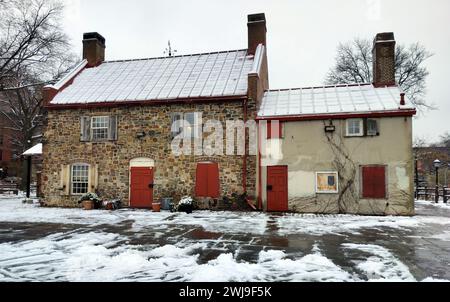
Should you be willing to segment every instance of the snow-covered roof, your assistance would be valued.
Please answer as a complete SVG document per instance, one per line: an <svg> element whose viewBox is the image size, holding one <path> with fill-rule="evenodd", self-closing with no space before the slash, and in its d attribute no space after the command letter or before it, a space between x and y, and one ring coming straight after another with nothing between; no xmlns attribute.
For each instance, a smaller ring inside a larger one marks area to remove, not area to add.
<svg viewBox="0 0 450 302"><path fill-rule="evenodd" d="M248 55L246 49L229 51L179 56L134 60L105 62L96 67L84 69L75 77L73 83L58 93L51 102L51 104L79 104L103 102L160 100L169 99L205 97L236 96L247 94L248 73L254 69L254 55ZM60 87L59 82L55 86Z"/></svg>
<svg viewBox="0 0 450 302"><path fill-rule="evenodd" d="M40 143L36 145L24 152L22 155L26 156L37 155L41 155L42 153L42 143Z"/></svg>
<svg viewBox="0 0 450 302"><path fill-rule="evenodd" d="M274 90L270 90L265 93L258 115L259 117L282 116L294 116L326 114L352 113L382 111L389 111L403 109L415 109L405 97L406 105L400 105L401 95L402 91L398 86L375 87L371 84L357 84L355 85L341 85L290 89Z"/></svg>

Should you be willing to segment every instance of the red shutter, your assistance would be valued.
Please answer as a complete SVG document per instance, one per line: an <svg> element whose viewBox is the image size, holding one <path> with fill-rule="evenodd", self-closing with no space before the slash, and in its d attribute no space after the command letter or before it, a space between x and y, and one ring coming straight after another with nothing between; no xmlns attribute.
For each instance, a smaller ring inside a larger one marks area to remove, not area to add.
<svg viewBox="0 0 450 302"><path fill-rule="evenodd" d="M201 197L207 197L218 198L220 194L219 179L219 169L217 163L197 163L196 182L196 196Z"/></svg>
<svg viewBox="0 0 450 302"><path fill-rule="evenodd" d="M278 133L274 133L272 137L272 122L270 121L268 122L267 123L267 139L276 138L282 138L283 136L283 123L279 122L279 129Z"/></svg>
<svg viewBox="0 0 450 302"><path fill-rule="evenodd" d="M385 166L368 166L362 168L362 176L363 198L368 198L381 199L386 198L386 185Z"/></svg>

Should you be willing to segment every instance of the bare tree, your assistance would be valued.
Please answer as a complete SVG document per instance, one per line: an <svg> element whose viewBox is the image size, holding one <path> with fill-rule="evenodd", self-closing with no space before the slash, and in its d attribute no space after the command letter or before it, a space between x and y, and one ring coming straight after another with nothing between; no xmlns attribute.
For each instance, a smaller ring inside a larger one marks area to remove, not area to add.
<svg viewBox="0 0 450 302"><path fill-rule="evenodd" d="M419 148L428 147L430 145L428 141L425 137L421 136L415 136L413 142L413 148Z"/></svg>
<svg viewBox="0 0 450 302"><path fill-rule="evenodd" d="M426 91L426 79L429 73L423 63L433 55L417 42L408 46L398 45L395 53L396 81L405 92L411 101L419 110L428 109L435 109L432 105L428 104L424 98ZM330 70L326 77L325 84L331 84L371 83L373 79L372 66L372 44L370 40L357 38L352 41L345 43L340 43L337 49L336 64Z"/></svg>
<svg viewBox="0 0 450 302"><path fill-rule="evenodd" d="M16 154L20 154L32 145L39 133L39 128L42 121L43 112L41 90L44 85L54 81L71 68L76 60L73 54L68 50L70 46L68 39L62 29L61 18L63 11L62 1L32 0L0 0L0 118L6 122L2 128L8 130Z"/></svg>
<svg viewBox="0 0 450 302"><path fill-rule="evenodd" d="M50 0L2 0L0 4L0 91L25 87L36 84L46 83L58 77L73 65L73 56L68 52L69 44L67 36L62 30L61 21L63 10L62 1Z"/></svg>
<svg viewBox="0 0 450 302"><path fill-rule="evenodd" d="M450 132L448 131L446 132L442 135L440 137L440 143L439 143L442 147L446 147L450 148Z"/></svg>

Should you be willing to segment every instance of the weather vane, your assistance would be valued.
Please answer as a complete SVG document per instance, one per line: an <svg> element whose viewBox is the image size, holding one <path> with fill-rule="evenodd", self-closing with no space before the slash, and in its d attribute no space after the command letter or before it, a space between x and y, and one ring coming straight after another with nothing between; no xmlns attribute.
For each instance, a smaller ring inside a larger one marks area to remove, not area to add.
<svg viewBox="0 0 450 302"><path fill-rule="evenodd" d="M167 47L164 52L165 56L166 54L170 57L172 57L173 54L177 52L177 50L173 50L169 39L168 44L168 49Z"/></svg>

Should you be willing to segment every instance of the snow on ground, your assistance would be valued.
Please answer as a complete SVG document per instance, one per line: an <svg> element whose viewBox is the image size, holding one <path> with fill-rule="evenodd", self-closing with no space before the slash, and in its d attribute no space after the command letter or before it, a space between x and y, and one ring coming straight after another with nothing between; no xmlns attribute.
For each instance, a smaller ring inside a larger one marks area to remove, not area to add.
<svg viewBox="0 0 450 302"><path fill-rule="evenodd" d="M395 257L385 248L377 245L369 244L343 244L343 247L347 249L356 249L368 254L368 257L365 261L358 263L356 267L367 275L369 281L416 281L412 274L410 273L409 268Z"/></svg>
<svg viewBox="0 0 450 302"><path fill-rule="evenodd" d="M138 231L143 228L156 227L161 230L172 224L189 225L198 225L203 227L207 231L213 232L236 233L249 233L261 234L265 232L267 221L267 214L255 212L244 213L199 211L192 214L180 213L172 213L163 211L156 213L149 210L143 210L123 209L116 211L106 211L100 210L86 211L82 209L52 208L45 208L41 207L37 204L23 204L16 196L10 195L0 195L0 221L11 222L17 221L35 223L43 222L54 223L91 225L114 224L129 220L133 221L133 226L134 230Z"/></svg>
<svg viewBox="0 0 450 302"><path fill-rule="evenodd" d="M436 207L444 209L450 210L450 201L446 203L443 203L442 199L439 203L437 203L430 201L421 200L417 200L415 201L416 205L424 205Z"/></svg>
<svg viewBox="0 0 450 302"><path fill-rule="evenodd" d="M202 242L184 247L171 245L148 249L119 244L126 239L114 234L98 232L89 233L68 235L60 233L48 236L39 240L0 244L0 281L91 281L100 282L123 281L181 281L206 282L235 281L239 282L260 281L269 281L348 282L365 280L347 272L322 255L320 249L315 248L312 253L302 257L290 258L282 251L269 250L260 252L256 263L237 261L232 253L224 253L202 265L198 263L198 251L206 247ZM416 281L406 266L397 259L385 248L375 245L343 244L343 248L364 251L369 257L356 266L369 281ZM424 281L446 281L444 280L428 278Z"/></svg>
<svg viewBox="0 0 450 302"><path fill-rule="evenodd" d="M420 229L431 224L436 225L445 232L429 234L429 238L444 241L450 240L448 228L450 218L434 216L394 217L378 217L347 215L316 215L294 214L276 215L254 212L246 213L197 211L192 214L163 212L155 213L147 210L89 211L78 209L43 208L35 204L22 204L21 199L11 195L0 195L0 222L15 222L77 224L87 226L82 229L76 228L72 231L63 233L59 232L36 239L0 243L0 281L367 281L417 281L405 263L389 249L378 244L346 243L333 242L338 250L354 265L352 269L340 265L327 256L321 240L317 239L320 244L315 244L313 249L303 254L265 247L255 252L255 260L238 260L239 250L221 250L217 257L199 261L202 254L211 251L211 241L196 238L177 240L172 244L130 244L128 235L112 233L108 231L95 231L95 227L101 225L114 225L131 221L131 231L137 234L154 234L162 237L167 235L166 231L175 226L200 226L206 231L232 235L249 233L253 236L283 238L299 234L316 235L359 235L362 229ZM447 281L430 276L422 281ZM217 246L223 239L218 238L213 247ZM359 255L352 258L352 254Z"/></svg>
<svg viewBox="0 0 450 302"><path fill-rule="evenodd" d="M163 212L155 213L148 210L138 210L124 209L116 211L105 211L101 210L87 211L80 209L50 208L43 208L36 204L22 204L18 198L12 195L0 195L0 221L15 222L15 221L35 223L40 222L92 225L115 224L125 221L133 220L133 229L138 231L144 228L157 228L161 230L172 224L185 225L198 225L210 232L233 233L245 233L262 234L266 231L269 215L265 213L253 212L218 212L198 211L191 214ZM299 214L287 214L275 218L279 234L284 235L301 233L317 235L327 234L358 233L359 229L376 227L405 228L418 227L422 225L431 223L445 226L450 225L450 219L443 220L439 217L427 216L404 217L386 216L332 215Z"/></svg>
<svg viewBox="0 0 450 302"><path fill-rule="evenodd" d="M347 215L327 215L305 214L286 214L277 220L280 234L290 234L303 233L316 235L349 233L358 234L358 230L365 228L385 227L401 229L416 227L427 224L450 225L450 219L443 220L441 217L426 216L428 217L417 216L411 217L385 216L369 216Z"/></svg>
<svg viewBox="0 0 450 302"><path fill-rule="evenodd" d="M117 245L124 239L114 234L92 232L88 233L68 235L59 233L38 240L21 242L12 244L6 243L0 244L0 281L98 281L102 282L115 281L204 281L212 282L219 281L236 281L240 282L253 281L352 281L351 276L317 251L311 254L295 259L288 259L284 252L269 250L260 252L257 263L251 263L243 261L238 262L232 253L221 254L215 259L203 264L197 263L198 255L194 251L206 247L201 242L187 247L168 245L147 250L142 250L123 245Z"/></svg>

